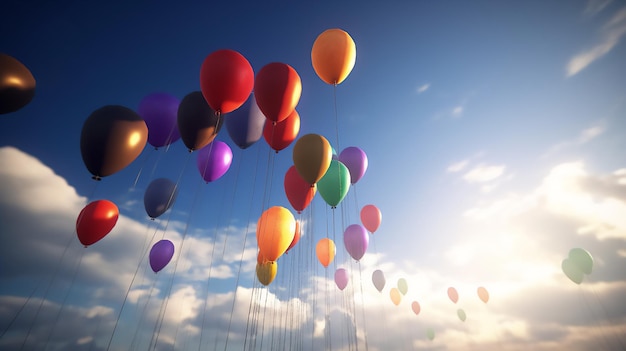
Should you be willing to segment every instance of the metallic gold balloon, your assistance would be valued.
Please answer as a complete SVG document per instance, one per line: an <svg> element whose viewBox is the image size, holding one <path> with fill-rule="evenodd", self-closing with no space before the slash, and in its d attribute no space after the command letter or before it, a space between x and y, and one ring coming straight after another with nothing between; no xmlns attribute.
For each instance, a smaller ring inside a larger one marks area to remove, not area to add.
<svg viewBox="0 0 626 351"><path fill-rule="evenodd" d="M33 99L35 92L36 82L30 70L20 62L14 58L8 55L0 53L0 114L4 114L16 111L28 104Z"/></svg>

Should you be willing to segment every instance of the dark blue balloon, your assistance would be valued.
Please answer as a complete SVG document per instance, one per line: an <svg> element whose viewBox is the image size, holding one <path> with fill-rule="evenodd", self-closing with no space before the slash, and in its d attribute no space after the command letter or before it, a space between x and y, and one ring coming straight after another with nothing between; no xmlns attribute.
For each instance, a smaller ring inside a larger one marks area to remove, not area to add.
<svg viewBox="0 0 626 351"><path fill-rule="evenodd" d="M150 218L154 219L158 217L168 210L173 204L177 195L177 187L175 183L166 178L159 178L152 181L146 190L144 196L144 203L145 209Z"/></svg>
<svg viewBox="0 0 626 351"><path fill-rule="evenodd" d="M257 105L253 96L251 95L243 106L225 116L225 123L229 135L235 144L242 149L246 149L260 139L262 135L266 118Z"/></svg>

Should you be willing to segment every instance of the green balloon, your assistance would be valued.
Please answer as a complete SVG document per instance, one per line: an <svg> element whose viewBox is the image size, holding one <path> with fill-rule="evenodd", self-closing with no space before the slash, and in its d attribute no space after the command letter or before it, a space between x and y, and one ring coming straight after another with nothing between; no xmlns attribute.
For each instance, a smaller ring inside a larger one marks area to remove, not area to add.
<svg viewBox="0 0 626 351"><path fill-rule="evenodd" d="M563 271L568 278L572 281L577 284L581 284L583 280L584 275L582 271L580 269L577 264L575 264L572 260L568 258L569 259L564 259L561 266Z"/></svg>
<svg viewBox="0 0 626 351"><path fill-rule="evenodd" d="M426 334L429 340L433 340L435 336L435 333L433 329L432 328L428 328L426 332Z"/></svg>
<svg viewBox="0 0 626 351"><path fill-rule="evenodd" d="M460 320L464 322L466 319L466 314L464 310L462 309L458 309L457 312L457 314Z"/></svg>
<svg viewBox="0 0 626 351"><path fill-rule="evenodd" d="M405 296L408 290L408 287L406 279L402 278L401 277L398 281L398 290Z"/></svg>
<svg viewBox="0 0 626 351"><path fill-rule="evenodd" d="M580 271L586 274L591 274L593 266L593 258L589 252L581 248L574 248L569 251L568 259L578 267Z"/></svg>
<svg viewBox="0 0 626 351"><path fill-rule="evenodd" d="M344 199L348 192L350 184L350 174L348 169L344 164L337 160L332 160L328 169L324 175L317 183L317 187L318 191L327 204L334 208Z"/></svg>

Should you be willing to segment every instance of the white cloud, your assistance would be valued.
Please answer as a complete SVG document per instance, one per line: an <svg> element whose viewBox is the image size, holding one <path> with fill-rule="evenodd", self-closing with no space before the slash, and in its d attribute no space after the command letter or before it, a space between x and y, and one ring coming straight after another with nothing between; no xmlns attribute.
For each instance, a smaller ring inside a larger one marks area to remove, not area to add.
<svg viewBox="0 0 626 351"><path fill-rule="evenodd" d="M448 166L446 170L451 173L456 173L462 171L468 165L470 161L466 159L464 160L458 161Z"/></svg>
<svg viewBox="0 0 626 351"><path fill-rule="evenodd" d="M569 140L562 141L551 146L541 157L544 158L552 155L572 147L584 145L590 142L603 134L606 130L605 124L602 122L600 122L595 125L587 128L581 131L577 137Z"/></svg>
<svg viewBox="0 0 626 351"><path fill-rule="evenodd" d="M586 6L584 10L584 14L593 16L601 12L608 5L613 1L611 0L588 0Z"/></svg>
<svg viewBox="0 0 626 351"><path fill-rule="evenodd" d="M426 91L430 88L430 83L426 83L422 85L420 85L417 89L417 93L420 94Z"/></svg>
<svg viewBox="0 0 626 351"><path fill-rule="evenodd" d="M589 49L578 54L571 58L566 67L566 76L569 77L575 75L584 69L592 63L610 52L620 41L626 32L626 6L616 13L603 27L600 37L595 45Z"/></svg>
<svg viewBox="0 0 626 351"><path fill-rule="evenodd" d="M504 174L506 167L503 165L478 165L473 168L469 171L463 175L463 179L470 183L480 183L489 182L494 180L498 178Z"/></svg>
<svg viewBox="0 0 626 351"><path fill-rule="evenodd" d="M461 117L463 114L464 110L464 106L460 105L453 108L451 112L452 117Z"/></svg>

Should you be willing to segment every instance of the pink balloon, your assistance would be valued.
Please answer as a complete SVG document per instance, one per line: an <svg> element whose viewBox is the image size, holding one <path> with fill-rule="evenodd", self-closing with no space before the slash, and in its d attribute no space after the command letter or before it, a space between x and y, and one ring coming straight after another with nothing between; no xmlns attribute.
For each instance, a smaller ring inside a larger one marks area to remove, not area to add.
<svg viewBox="0 0 626 351"><path fill-rule="evenodd" d="M417 301L413 301L411 307L414 313L417 315L420 313L421 307L420 309L420 305Z"/></svg>
<svg viewBox="0 0 626 351"><path fill-rule="evenodd" d="M362 258L366 251L369 243L369 238L366 229L362 225L356 224L352 224L345 229L344 236L344 242L346 249L352 258L358 261Z"/></svg>
<svg viewBox="0 0 626 351"><path fill-rule="evenodd" d="M340 290L344 290L348 283L349 279L348 272L343 268L338 268L335 273L334 279L337 286Z"/></svg>
<svg viewBox="0 0 626 351"><path fill-rule="evenodd" d="M363 150L357 147L352 146L346 148L342 150L338 157L339 161L343 163L348 169L350 173L351 177L351 184L355 184L362 178L366 171L368 166L368 161L367 156Z"/></svg>
<svg viewBox="0 0 626 351"><path fill-rule="evenodd" d="M452 302L456 304L457 303L459 298L457 290L453 287L449 287L447 291L448 296Z"/></svg>
<svg viewBox="0 0 626 351"><path fill-rule="evenodd" d="M206 182L211 182L217 180L225 174L231 166L233 155L231 148L224 142L215 140L199 150L197 160L197 167L201 175Z"/></svg>
<svg viewBox="0 0 626 351"><path fill-rule="evenodd" d="M381 223L382 219L382 215L379 209L375 205L369 204L361 209L360 215L361 221L365 227L369 232L374 233L379 227Z"/></svg>

